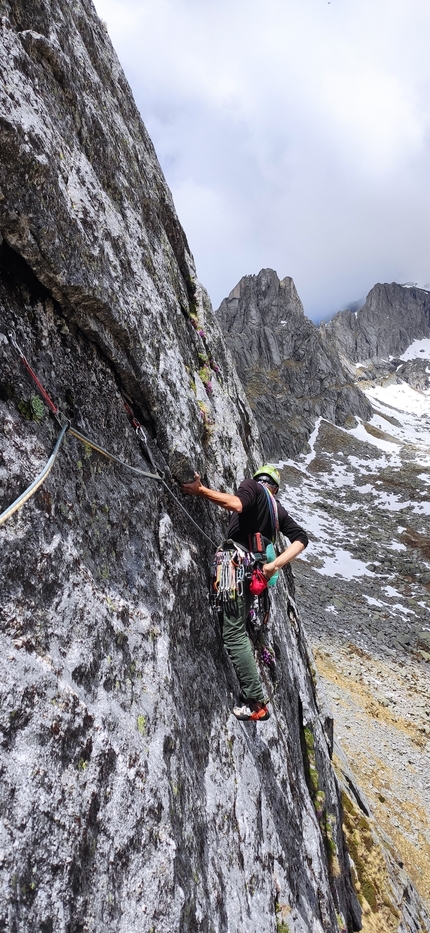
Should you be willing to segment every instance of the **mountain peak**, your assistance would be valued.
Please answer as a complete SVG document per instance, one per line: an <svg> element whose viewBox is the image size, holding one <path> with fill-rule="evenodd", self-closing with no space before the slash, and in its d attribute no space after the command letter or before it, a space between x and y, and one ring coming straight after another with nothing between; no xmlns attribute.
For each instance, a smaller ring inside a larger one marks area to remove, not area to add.
<svg viewBox="0 0 430 933"><path fill-rule="evenodd" d="M221 305L217 314L252 409L257 419L267 457L281 457L305 449L316 419L321 415L338 424L343 424L353 413L368 418L371 409L360 390L353 386L349 374L336 351L314 323L305 316L293 279L287 276L280 281L275 271L266 268L257 275L244 276Z"/></svg>
<svg viewBox="0 0 430 933"><path fill-rule="evenodd" d="M339 311L329 322L320 324L321 330L337 348L342 356L353 362L399 355L416 339L430 336L430 292L415 286L406 286L394 283L376 283L368 294L364 305L352 314L350 310Z"/></svg>

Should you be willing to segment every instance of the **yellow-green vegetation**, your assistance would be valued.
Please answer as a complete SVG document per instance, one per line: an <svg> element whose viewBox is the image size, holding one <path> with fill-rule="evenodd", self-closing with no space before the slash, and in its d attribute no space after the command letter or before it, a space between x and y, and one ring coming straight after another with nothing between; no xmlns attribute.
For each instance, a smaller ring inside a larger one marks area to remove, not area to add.
<svg viewBox="0 0 430 933"><path fill-rule="evenodd" d="M290 933L290 928L286 920L286 918L290 912L290 908L288 904L281 904L276 898L275 905L276 923L276 927L277 933Z"/></svg>
<svg viewBox="0 0 430 933"><path fill-rule="evenodd" d="M371 435L376 438L388 441L394 443L400 444L400 442L393 436L369 423L364 423L365 430Z"/></svg>
<svg viewBox="0 0 430 933"><path fill-rule="evenodd" d="M213 425L214 423L209 410L208 406L202 401L198 400L197 403L200 411L200 415L202 420L203 426L203 433L202 440L203 444L208 443L212 435L213 431Z"/></svg>
<svg viewBox="0 0 430 933"><path fill-rule="evenodd" d="M342 797L344 820L343 829L349 852L355 867L355 879L353 874L353 881L363 912L363 933L394 933L398 928L401 914L393 900L393 895L381 847L375 840L369 820L344 791Z"/></svg>
<svg viewBox="0 0 430 933"><path fill-rule="evenodd" d="M32 420L38 423L43 419L45 412L45 407L39 396L32 395L29 400L23 400L18 403L18 408L21 414L28 420Z"/></svg>
<svg viewBox="0 0 430 933"><path fill-rule="evenodd" d="M307 756L307 768L310 787L312 798L318 793L319 779L316 763L315 748L313 730L309 727L305 727L303 731Z"/></svg>
<svg viewBox="0 0 430 933"><path fill-rule="evenodd" d="M207 404L199 400L198 400L197 404L201 413L202 420L205 424L209 422L210 418L209 408L208 408Z"/></svg>
<svg viewBox="0 0 430 933"><path fill-rule="evenodd" d="M341 872L337 851L337 846L335 838L336 826L336 818L327 812L326 805L326 796L324 791L320 786L315 750L315 741L312 728L308 726L303 728L304 746L305 772L308 785L322 835L327 855L329 871L332 877L338 877Z"/></svg>
<svg viewBox="0 0 430 933"><path fill-rule="evenodd" d="M142 736L146 735L146 731L147 727L146 718L143 714L139 714L137 717L137 727L139 732Z"/></svg>

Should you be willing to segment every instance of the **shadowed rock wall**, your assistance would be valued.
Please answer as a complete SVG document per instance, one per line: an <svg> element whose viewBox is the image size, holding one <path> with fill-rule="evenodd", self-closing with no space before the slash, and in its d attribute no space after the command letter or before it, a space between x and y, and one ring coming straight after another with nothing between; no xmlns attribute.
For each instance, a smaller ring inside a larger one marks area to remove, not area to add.
<svg viewBox="0 0 430 933"><path fill-rule="evenodd" d="M270 630L280 675L272 719L263 726L238 724L229 713L237 687L206 597L212 545L190 523L160 484L141 480L68 436L48 480L29 503L1 527L0 773L0 928L8 933L132 933L196 933L274 933L278 920L293 933L335 933L359 928L360 911L352 887L338 792L314 694L315 675L301 624L284 580L279 585ZM211 485L230 489L261 460L258 433L207 298L195 278L193 261L154 153L108 39L89 2L0 0L1 34L0 316L2 336L11 330L49 392L75 426L135 466L149 468L122 406L126 395L148 432L153 458L177 493L173 477L195 465ZM1 511L27 486L48 459L59 430L6 338L0 336ZM191 514L215 542L222 538L222 515L200 502L186 501Z"/></svg>

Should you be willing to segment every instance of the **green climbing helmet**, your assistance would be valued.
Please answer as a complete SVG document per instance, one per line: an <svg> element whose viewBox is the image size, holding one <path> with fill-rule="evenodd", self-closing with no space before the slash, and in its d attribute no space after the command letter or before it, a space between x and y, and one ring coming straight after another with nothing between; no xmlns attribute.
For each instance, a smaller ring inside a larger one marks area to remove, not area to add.
<svg viewBox="0 0 430 933"><path fill-rule="evenodd" d="M258 469L254 475L255 480L267 478L267 481L279 487L280 483L280 474L276 467L272 464L265 464Z"/></svg>

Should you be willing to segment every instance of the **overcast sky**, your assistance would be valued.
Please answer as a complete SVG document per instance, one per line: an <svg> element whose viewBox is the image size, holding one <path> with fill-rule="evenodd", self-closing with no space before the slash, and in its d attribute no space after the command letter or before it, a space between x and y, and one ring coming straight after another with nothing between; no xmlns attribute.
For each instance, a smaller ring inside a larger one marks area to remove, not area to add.
<svg viewBox="0 0 430 933"><path fill-rule="evenodd" d="M215 309L244 274L254 274L264 267L274 268L280 277L292 275L308 316L316 320L365 295L376 281L430 283L430 0L151 0L96 0L97 12L105 22L158 155L196 261L199 278L208 290Z"/></svg>

